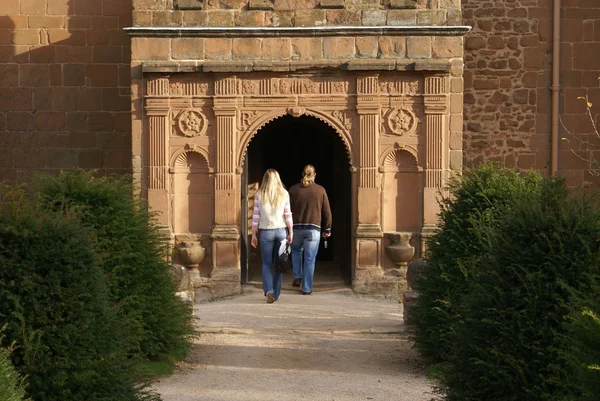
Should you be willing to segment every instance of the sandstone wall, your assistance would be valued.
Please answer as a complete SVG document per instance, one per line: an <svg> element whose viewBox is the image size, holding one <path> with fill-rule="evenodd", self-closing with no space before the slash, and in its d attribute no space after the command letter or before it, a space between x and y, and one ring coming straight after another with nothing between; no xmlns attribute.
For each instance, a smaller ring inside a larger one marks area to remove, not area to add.
<svg viewBox="0 0 600 401"><path fill-rule="evenodd" d="M334 25L457 25L460 20L460 0L244 0L133 0L134 8L133 18L135 26L176 26L238 27L259 26L292 27Z"/></svg>
<svg viewBox="0 0 600 401"><path fill-rule="evenodd" d="M463 0L464 24L472 26L473 30L465 40L465 63L464 156L467 167L489 160L497 161L506 166L524 169L536 168L548 174L550 169L552 43L552 0L502 0L491 2L476 0ZM576 97L589 95L592 103L599 104L598 73L600 66L600 3L595 0L563 0L561 46L561 90L560 113L565 126L587 141L593 129L585 113L585 102ZM571 185L589 184L595 181L588 171L590 166L572 153L567 142L560 141L559 168ZM590 158L589 150L576 140L570 140L571 146L584 158ZM567 136L565 130L561 128L560 137Z"/></svg>
<svg viewBox="0 0 600 401"><path fill-rule="evenodd" d="M26 180L33 171L45 171L54 172L75 166L98 169L102 172L127 172L131 170L130 87L130 39L121 28L132 25L131 1L118 0L0 0L0 179L15 182Z"/></svg>

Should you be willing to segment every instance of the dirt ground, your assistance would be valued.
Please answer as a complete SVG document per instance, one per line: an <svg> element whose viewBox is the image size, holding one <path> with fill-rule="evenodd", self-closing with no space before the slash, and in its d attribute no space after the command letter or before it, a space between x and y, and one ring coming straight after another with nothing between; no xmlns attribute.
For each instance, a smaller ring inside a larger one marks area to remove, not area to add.
<svg viewBox="0 0 600 401"><path fill-rule="evenodd" d="M275 304L266 304L261 291L248 286L243 295L217 302L198 304L195 311L201 334L187 360L179 365L174 375L162 379L154 385L165 401L297 401L301 400L322 401L392 400L397 401L428 401L434 399L431 381L425 377L422 364L412 349L402 321L402 307L396 302L355 296L348 290L318 293L307 296L285 290Z"/></svg>

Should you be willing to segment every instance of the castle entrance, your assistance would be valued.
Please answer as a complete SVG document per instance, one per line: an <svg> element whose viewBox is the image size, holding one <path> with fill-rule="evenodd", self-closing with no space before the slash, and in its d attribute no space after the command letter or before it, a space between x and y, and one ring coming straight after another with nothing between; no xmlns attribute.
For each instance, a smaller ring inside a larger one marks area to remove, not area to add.
<svg viewBox="0 0 600 401"><path fill-rule="evenodd" d="M315 117L305 115L298 117L287 115L269 123L259 130L248 146L244 167L242 188L247 188L242 199L242 221L246 224L242 250L242 282L261 283L261 261L260 250L252 248L249 244L253 197L260 184L264 173L269 167L278 170L286 189L300 181L303 167L308 164L315 166L317 174L316 181L326 189L329 199L333 216L332 235L327 241L327 248L322 238L319 248L315 272L315 289L347 285L351 285L351 214L352 204L350 167L343 142L333 128ZM284 274L283 287L291 285L293 277L291 271Z"/></svg>

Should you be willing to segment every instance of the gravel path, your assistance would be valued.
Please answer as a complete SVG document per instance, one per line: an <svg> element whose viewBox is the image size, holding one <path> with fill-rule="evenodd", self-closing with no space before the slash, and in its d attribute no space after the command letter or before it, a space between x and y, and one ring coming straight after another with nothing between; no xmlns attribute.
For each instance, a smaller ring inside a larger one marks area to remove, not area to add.
<svg viewBox="0 0 600 401"><path fill-rule="evenodd" d="M315 293L308 297L294 292L283 292L280 299L273 304L266 304L260 290L245 288L246 294L222 301L196 305L196 314L201 335L187 360L179 365L174 375L160 380L154 387L166 401L282 401L354 401L361 400L428 401L434 399L431 383L423 374L423 366L414 353L403 327L401 306L396 302L354 296L350 291Z"/></svg>

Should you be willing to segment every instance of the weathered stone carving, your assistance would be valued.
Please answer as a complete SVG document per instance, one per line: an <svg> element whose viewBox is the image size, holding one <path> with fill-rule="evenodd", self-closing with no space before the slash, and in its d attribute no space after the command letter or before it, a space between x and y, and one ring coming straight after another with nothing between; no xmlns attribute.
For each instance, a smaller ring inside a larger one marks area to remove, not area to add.
<svg viewBox="0 0 600 401"><path fill-rule="evenodd" d="M333 111L332 116L337 119L341 122L345 129L350 130L352 126L352 123L350 118L344 111L337 110Z"/></svg>
<svg viewBox="0 0 600 401"><path fill-rule="evenodd" d="M187 150L178 155L173 164L173 167L176 171L177 169L198 170L207 170L208 172L209 167L208 162L206 158L201 152L197 150L199 147L187 144L185 147L187 149L193 149L191 150Z"/></svg>
<svg viewBox="0 0 600 401"><path fill-rule="evenodd" d="M287 109L287 112L294 117L299 117L305 114L306 113L306 109L302 107L295 107Z"/></svg>
<svg viewBox="0 0 600 401"><path fill-rule="evenodd" d="M379 85L379 92L383 94L396 95L400 95L415 96L420 94L421 87L418 78L409 78L402 80L380 80Z"/></svg>
<svg viewBox="0 0 600 401"><path fill-rule="evenodd" d="M246 95L251 94L257 94L258 85L256 81L250 80L246 80L242 82L242 93Z"/></svg>
<svg viewBox="0 0 600 401"><path fill-rule="evenodd" d="M397 232L390 234L391 244L385 247L389 257L398 268L397 274L401 275L405 275L408 262L414 255L415 249L410 243L413 234L409 232Z"/></svg>
<svg viewBox="0 0 600 401"><path fill-rule="evenodd" d="M204 114L197 110L191 109L187 109L181 111L176 118L176 127L178 128L177 132L181 135L187 137L194 137L202 135L206 133L208 125L207 120Z"/></svg>
<svg viewBox="0 0 600 401"><path fill-rule="evenodd" d="M391 109L388 113L386 117L387 127L391 133L402 136L403 135L410 135L414 134L417 128L418 121L414 112L408 108L404 107Z"/></svg>
<svg viewBox="0 0 600 401"><path fill-rule="evenodd" d="M416 81L412 81L407 83L406 93L409 95L417 95L419 90L419 83Z"/></svg>
<svg viewBox="0 0 600 401"><path fill-rule="evenodd" d="M179 256L184 266L188 268L196 268L204 259L206 250L202 245L200 241L185 241L176 247Z"/></svg>
<svg viewBox="0 0 600 401"><path fill-rule="evenodd" d="M169 87L169 92L170 96L175 97L187 97L202 96L206 96L208 93L209 86L207 82L203 82L187 81L178 81L170 82Z"/></svg>
<svg viewBox="0 0 600 401"><path fill-rule="evenodd" d="M399 149L396 149L388 153L384 160L384 167L394 167L400 170L416 170L418 166L417 160L414 154L403 146L399 146Z"/></svg>
<svg viewBox="0 0 600 401"><path fill-rule="evenodd" d="M322 94L326 95L335 94L347 94L349 87L349 83L346 81L332 81L328 80L320 81L313 79L304 79L282 78L277 80L273 80L272 87L272 93L291 94L304 94L313 95Z"/></svg>
<svg viewBox="0 0 600 401"><path fill-rule="evenodd" d="M266 113L260 113L262 112L256 110L250 111L246 110L248 111L241 111L240 113L240 117L239 126L240 130L246 130L257 120L259 116L260 116Z"/></svg>

